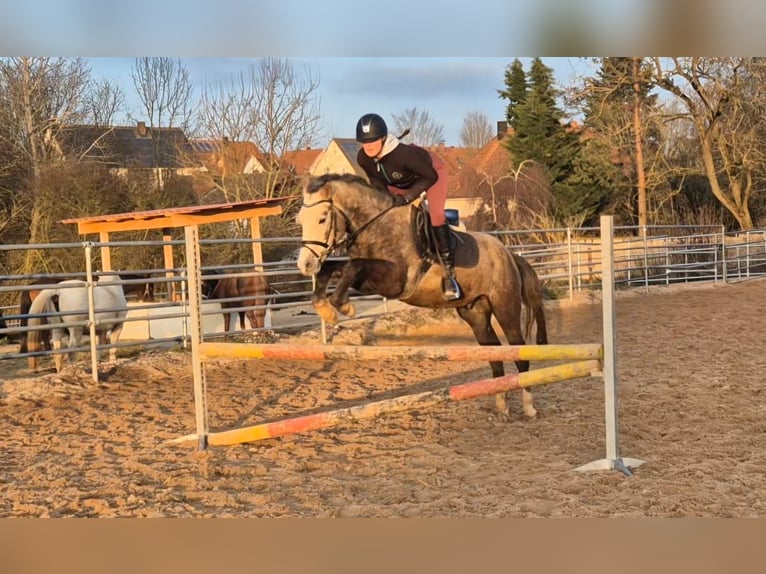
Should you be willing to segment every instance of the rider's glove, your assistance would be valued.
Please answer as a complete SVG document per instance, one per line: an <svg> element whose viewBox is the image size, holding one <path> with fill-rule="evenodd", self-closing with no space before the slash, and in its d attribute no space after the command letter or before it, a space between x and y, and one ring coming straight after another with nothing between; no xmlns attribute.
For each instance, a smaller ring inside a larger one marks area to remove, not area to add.
<svg viewBox="0 0 766 574"><path fill-rule="evenodd" d="M392 194L394 207L395 206L400 206L408 204L410 201L407 196L398 194Z"/></svg>

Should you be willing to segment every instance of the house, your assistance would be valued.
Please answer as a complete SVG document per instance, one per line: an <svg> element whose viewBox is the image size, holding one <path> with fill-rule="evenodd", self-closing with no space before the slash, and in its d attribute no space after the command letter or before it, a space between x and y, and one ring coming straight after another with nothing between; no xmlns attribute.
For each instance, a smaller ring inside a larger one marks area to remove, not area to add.
<svg viewBox="0 0 766 574"><path fill-rule="evenodd" d="M302 176L311 173L314 164L322 154L324 150L320 149L313 149L307 148L299 150L284 152L283 160L297 176Z"/></svg>
<svg viewBox="0 0 766 574"><path fill-rule="evenodd" d="M441 145L427 148L445 162L449 179L449 194L446 207L458 209L461 215L471 216L476 211L481 203L481 199L477 197L475 193L468 197L463 197L460 186L462 180L460 176L464 170L468 168L473 157L477 155L477 151L451 146ZM352 173L362 177L366 177L363 171L356 162L357 155L361 146L354 138L333 138L325 149L316 157L309 171L312 176L317 176L327 173Z"/></svg>
<svg viewBox="0 0 766 574"><path fill-rule="evenodd" d="M215 178L224 178L231 175L238 174L264 173L268 168L269 162L265 154L261 153L253 142L230 141L228 137L224 137L220 140L206 139L189 140L187 147L188 153L194 157L193 163L200 163L205 171Z"/></svg>
<svg viewBox="0 0 766 574"><path fill-rule="evenodd" d="M124 177L129 169L166 170L178 170L188 166L188 161L183 152L188 141L182 128L163 128L149 127L142 121L133 126L64 125L55 132L49 133L47 138L54 156L63 161L96 162L106 166Z"/></svg>
<svg viewBox="0 0 766 574"><path fill-rule="evenodd" d="M487 186L487 180L496 181L507 176L513 169L512 159L505 145L507 138L512 135L513 131L504 121L498 121L496 137L481 149L452 148L434 149L437 154L444 158L450 170L450 188L446 206L458 210L461 218L470 218L479 210L484 202L482 190Z"/></svg>
<svg viewBox="0 0 766 574"><path fill-rule="evenodd" d="M194 192L204 201L225 202L233 200L225 195L218 191L226 186L226 179L234 176L264 173L268 171L270 163L267 155L262 153L253 142L247 141L243 142L231 141L227 136L219 139L198 139L190 140L186 147L186 155L190 166L181 170L180 174L192 176Z"/></svg>
<svg viewBox="0 0 766 574"><path fill-rule="evenodd" d="M354 138L334 138L328 144L322 153L317 157L310 170L311 176L317 176L329 173L352 173L360 176L365 177L364 173L357 163L356 158L361 145Z"/></svg>

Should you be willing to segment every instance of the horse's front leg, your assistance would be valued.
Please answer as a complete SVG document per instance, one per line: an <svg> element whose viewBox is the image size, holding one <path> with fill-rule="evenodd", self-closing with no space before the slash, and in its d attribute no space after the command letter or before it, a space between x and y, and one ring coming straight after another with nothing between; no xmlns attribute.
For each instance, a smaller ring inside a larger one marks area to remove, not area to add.
<svg viewBox="0 0 766 574"><path fill-rule="evenodd" d="M312 305L319 316L325 321L329 323L333 323L337 322L337 311L327 296L327 289L330 281L342 275L347 262L334 260L324 262L315 277L314 289L312 295Z"/></svg>
<svg viewBox="0 0 766 574"><path fill-rule="evenodd" d="M116 363L117 359L117 349L114 345L118 342L122 332L124 324L122 323L115 323L109 331L108 334L108 341L110 345L109 354L111 364L112 363Z"/></svg>
<svg viewBox="0 0 766 574"><path fill-rule="evenodd" d="M346 263L342 268L339 280L336 284L334 291L328 299L334 308L335 308L345 315L351 317L355 315L355 309L353 305L350 301L348 292L351 287L360 285L364 280L361 267L356 261L352 260Z"/></svg>

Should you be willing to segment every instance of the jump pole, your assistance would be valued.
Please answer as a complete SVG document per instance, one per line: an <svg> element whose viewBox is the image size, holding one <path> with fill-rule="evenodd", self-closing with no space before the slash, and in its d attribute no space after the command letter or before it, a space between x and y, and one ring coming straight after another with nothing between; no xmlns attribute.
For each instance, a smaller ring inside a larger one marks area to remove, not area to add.
<svg viewBox="0 0 766 574"><path fill-rule="evenodd" d="M632 458L623 458L619 457L617 372L614 261L614 231L613 216L600 216L600 226L602 261L602 304L603 344L603 372L605 400L606 457L586 464L576 468L577 471L610 470L617 470L628 476L632 476L630 469L640 466L646 461Z"/></svg>
<svg viewBox="0 0 766 574"><path fill-rule="evenodd" d="M257 441L292 434L336 426L354 421L373 418L382 414L428 407L445 402L455 402L522 388L558 382L570 379L590 376L600 370L600 361L596 358L576 362L542 368L495 378L484 379L463 384L445 387L437 390L405 395L379 401L307 415L288 418L282 420L207 434L207 445L224 446ZM169 443L182 443L199 439L196 433L170 440Z"/></svg>
<svg viewBox="0 0 766 574"><path fill-rule="evenodd" d="M352 346L317 344L313 345L228 343L214 342L205 342L200 345L200 353L203 360L219 357L246 359L309 360L323 361L332 360L379 360L402 359L460 361L515 361L519 360L534 361L603 359L603 346L599 344L521 345L489 345L481 346L471 345L439 346Z"/></svg>

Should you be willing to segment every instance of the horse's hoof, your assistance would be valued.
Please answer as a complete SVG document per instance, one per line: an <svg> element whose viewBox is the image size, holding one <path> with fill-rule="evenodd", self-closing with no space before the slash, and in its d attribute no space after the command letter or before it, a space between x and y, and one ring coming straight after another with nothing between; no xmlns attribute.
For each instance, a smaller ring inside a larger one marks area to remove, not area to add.
<svg viewBox="0 0 766 574"><path fill-rule="evenodd" d="M496 415L498 420L501 422L505 423L509 423L511 422L511 418L509 412L505 411L496 411Z"/></svg>
<svg viewBox="0 0 766 574"><path fill-rule="evenodd" d="M349 302L345 304L338 308L339 311L343 314L349 317L351 317L355 316L355 308L353 304Z"/></svg>
<svg viewBox="0 0 766 574"><path fill-rule="evenodd" d="M314 307L319 317L327 323L333 324L337 322L338 317L336 309L326 302L321 303L315 303Z"/></svg>
<svg viewBox="0 0 766 574"><path fill-rule="evenodd" d="M524 413L528 418L532 418L536 417L538 413L536 409L534 407L530 406L525 406L524 409Z"/></svg>

